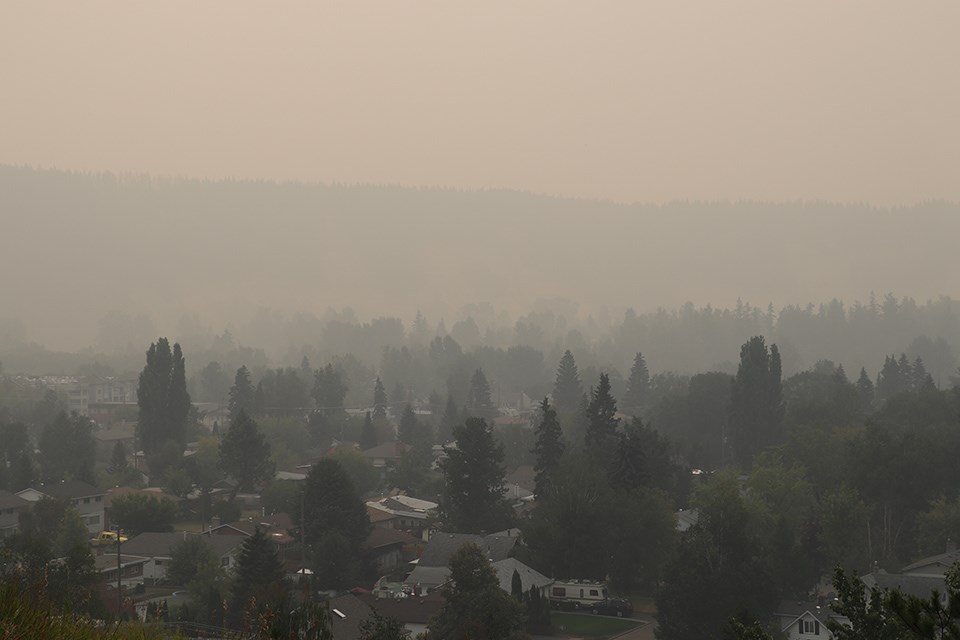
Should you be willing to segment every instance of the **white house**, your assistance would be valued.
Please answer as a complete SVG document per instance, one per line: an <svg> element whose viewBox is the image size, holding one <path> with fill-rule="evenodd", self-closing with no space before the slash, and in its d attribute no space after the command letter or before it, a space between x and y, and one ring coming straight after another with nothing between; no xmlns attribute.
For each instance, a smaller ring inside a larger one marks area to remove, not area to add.
<svg viewBox="0 0 960 640"><path fill-rule="evenodd" d="M4 490L0 490L0 540L8 536L16 534L19 530L19 522L20 514L28 510L30 506L30 502L19 496Z"/></svg>
<svg viewBox="0 0 960 640"><path fill-rule="evenodd" d="M104 502L105 492L77 479L55 483L43 484L20 491L16 495L30 502L36 502L45 497L64 500L76 508L91 535L100 532L104 525Z"/></svg>
<svg viewBox="0 0 960 640"><path fill-rule="evenodd" d="M166 579L167 566L172 559L174 550L177 544L193 537L198 537L209 544L219 558L223 567L228 570L236 566L236 556L246 536L218 535L209 536L184 532L176 533L144 532L122 544L121 554L136 556L149 559L144 563L142 573L145 584L158 584Z"/></svg>
<svg viewBox="0 0 960 640"><path fill-rule="evenodd" d="M778 622L782 635L789 640L816 640L820 639L831 640L835 637L828 629L826 625L827 621L832 621L845 625L851 624L847 618L833 611L829 606L808 602L782 601L774 615Z"/></svg>

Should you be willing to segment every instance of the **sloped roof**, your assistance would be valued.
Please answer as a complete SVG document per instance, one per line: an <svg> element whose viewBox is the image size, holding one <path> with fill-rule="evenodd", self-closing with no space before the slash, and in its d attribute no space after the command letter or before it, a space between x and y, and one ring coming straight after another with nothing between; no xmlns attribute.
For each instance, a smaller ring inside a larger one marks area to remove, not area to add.
<svg viewBox="0 0 960 640"><path fill-rule="evenodd" d="M173 532L146 532L138 535L121 545L121 552L130 555L149 557L171 557L172 551L176 544L190 538L199 537L207 543L219 557L226 555L241 545L246 537L234 536L208 536L191 533Z"/></svg>
<svg viewBox="0 0 960 640"><path fill-rule="evenodd" d="M87 483L77 480L68 480L58 483L50 483L33 488L45 495L56 498L74 499L101 495L105 495L105 492Z"/></svg>
<svg viewBox="0 0 960 640"><path fill-rule="evenodd" d="M360 640L361 636L359 625L373 614L373 609L366 603L353 594L349 594L331 599L328 603L330 611L331 629L333 640Z"/></svg>
<svg viewBox="0 0 960 640"><path fill-rule="evenodd" d="M960 561L960 549L928 557L917 561L903 568L901 572L904 574L917 573L919 569L928 569L924 574L934 574L942 575L958 561Z"/></svg>
<svg viewBox="0 0 960 640"><path fill-rule="evenodd" d="M675 513L676 519L676 530L680 532L686 531L699 522L699 511L695 508L693 509L681 510Z"/></svg>
<svg viewBox="0 0 960 640"><path fill-rule="evenodd" d="M473 534L445 533L436 533L431 538L419 561L419 566L447 567L451 557L464 545L468 543L476 544L493 563L502 560L510 556L519 539L515 536L504 536L490 535L484 536Z"/></svg>
<svg viewBox="0 0 960 640"><path fill-rule="evenodd" d="M876 586L882 589L899 589L902 593L927 599L936 588L942 595L945 591L945 581L943 576L910 575L898 574L891 574L881 571L868 574L862 578L865 586L870 587Z"/></svg>
<svg viewBox="0 0 960 640"><path fill-rule="evenodd" d="M418 565L404 580L404 584L412 586L419 585L426 587L433 588L447 582L449 578L451 571L447 566L422 566Z"/></svg>
<svg viewBox="0 0 960 640"><path fill-rule="evenodd" d="M368 504L366 506L368 518L372 524L376 524L378 522L384 522L393 519L395 515L379 508L373 507Z"/></svg>
<svg viewBox="0 0 960 640"><path fill-rule="evenodd" d="M535 491L536 481L535 483L536 474L533 465L521 465L505 477L505 482L515 484L531 492Z"/></svg>
<svg viewBox="0 0 960 640"><path fill-rule="evenodd" d="M425 624L441 610L445 601L443 594L437 590L425 596L401 598L377 598L371 594L365 594L358 597L382 616L392 618L404 623L417 624Z"/></svg>
<svg viewBox="0 0 960 640"><path fill-rule="evenodd" d="M23 498L5 490L0 489L0 510L14 508L20 508L29 506L31 503Z"/></svg>
<svg viewBox="0 0 960 640"><path fill-rule="evenodd" d="M548 586L555 581L547 577L514 558L506 558L493 563L499 582L501 589L508 593L512 593L512 582L514 570L518 572L520 576L523 591L526 592L532 587L542 588Z"/></svg>
<svg viewBox="0 0 960 640"><path fill-rule="evenodd" d="M420 540L403 531L381 527L373 527L364 544L364 547L371 550L379 549L393 545L412 544Z"/></svg>
<svg viewBox="0 0 960 640"><path fill-rule="evenodd" d="M410 448L408 444L398 441L392 442L385 442L361 452L364 457L374 459L399 459L404 451Z"/></svg>

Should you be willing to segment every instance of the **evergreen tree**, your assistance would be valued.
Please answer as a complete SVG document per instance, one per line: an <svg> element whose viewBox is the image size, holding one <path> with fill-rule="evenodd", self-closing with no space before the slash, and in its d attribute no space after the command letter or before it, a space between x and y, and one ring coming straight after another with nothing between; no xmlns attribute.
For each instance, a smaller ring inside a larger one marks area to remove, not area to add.
<svg viewBox="0 0 960 640"><path fill-rule="evenodd" d="M587 408L586 414L588 419L587 431L585 437L585 442L588 448L599 449L615 437L619 419L615 417L617 410L616 400L611 396L609 378L607 374L601 372L598 387L591 392L591 400Z"/></svg>
<svg viewBox="0 0 960 640"><path fill-rule="evenodd" d="M241 410L220 443L220 459L219 464L222 470L236 479L237 483L234 493L253 490L273 477L275 472L275 466L271 459L271 447L263 433L259 431L257 423Z"/></svg>
<svg viewBox="0 0 960 640"><path fill-rule="evenodd" d="M176 446L178 454L182 452L186 442L186 427L190 409L190 398L186 390L185 361L179 344L175 344L172 353L167 338L159 338L157 342L151 344L146 356L146 364L139 377L138 392L139 413L137 427L140 446L148 458L160 454L164 447ZM164 469L151 469L155 473L160 473Z"/></svg>
<svg viewBox="0 0 960 640"><path fill-rule="evenodd" d="M110 469L113 472L121 472L126 470L128 466L125 447L122 441L117 441L112 451Z"/></svg>
<svg viewBox="0 0 960 640"><path fill-rule="evenodd" d="M645 405L647 395L649 388L649 374L647 366L642 353L638 352L636 355L627 380L627 388L623 403L623 410L627 413L635 416L640 414L640 412Z"/></svg>
<svg viewBox="0 0 960 640"><path fill-rule="evenodd" d="M490 386L482 369L478 367L472 376L468 395L467 406L471 416L489 420L495 418L499 413L494 406L491 396Z"/></svg>
<svg viewBox="0 0 960 640"><path fill-rule="evenodd" d="M362 450L369 449L378 446L378 440L375 426L372 419L371 412L367 411L365 414L365 418L360 437L360 446Z"/></svg>
<svg viewBox="0 0 960 640"><path fill-rule="evenodd" d="M731 390L730 423L736 460L744 468L749 468L755 454L767 447L777 443L780 439L784 412L779 351L776 345L771 345L769 352L762 336L755 336L742 346L738 371Z"/></svg>
<svg viewBox="0 0 960 640"><path fill-rule="evenodd" d="M511 595L519 601L523 602L523 596L522 579L517 569L514 569L511 579Z"/></svg>
<svg viewBox="0 0 960 640"><path fill-rule="evenodd" d="M922 390L926 386L928 375L925 366L921 357L917 356L911 368L911 390L916 391Z"/></svg>
<svg viewBox="0 0 960 640"><path fill-rule="evenodd" d="M373 421L376 426L381 427L387 423L387 418L388 398L383 384L379 375L375 380L373 400Z"/></svg>
<svg viewBox="0 0 960 640"><path fill-rule="evenodd" d="M319 460L311 469L303 486L303 500L304 520L301 521L299 511L292 514L295 523L300 527L302 536L321 582L319 586L334 588L343 588L349 586L359 570L357 561L371 528L365 504L350 479L336 460L327 458Z"/></svg>
<svg viewBox="0 0 960 640"><path fill-rule="evenodd" d="M535 457L535 494L538 500L544 499L550 495L554 476L557 472L565 448L562 431L556 413L545 396L540 405L540 420L536 428L536 443L532 452Z"/></svg>
<svg viewBox="0 0 960 640"><path fill-rule="evenodd" d="M257 527L253 535L244 540L237 558L237 564L232 593L231 618L235 626L246 617L253 620L268 607L276 607L282 601L284 594L284 568L274 543Z"/></svg>
<svg viewBox="0 0 960 640"><path fill-rule="evenodd" d="M339 417L343 410L343 405L348 389L340 370L331 364L327 364L323 369L318 370L315 374L314 385L312 393L318 409L322 415L332 418Z"/></svg>
<svg viewBox="0 0 960 640"><path fill-rule="evenodd" d="M454 428L461 423L461 415L453 399L452 395L448 395L443 413L438 427L437 436L437 440L439 444L445 444L452 440Z"/></svg>
<svg viewBox="0 0 960 640"><path fill-rule="evenodd" d="M409 401L405 406L401 417L398 429L398 439L402 442L412 445L417 440L419 427L417 417Z"/></svg>
<svg viewBox="0 0 960 640"><path fill-rule="evenodd" d="M394 386L391 393L390 400L391 413L395 417L401 415L403 407L409 401L409 396L406 387L398 381Z"/></svg>
<svg viewBox="0 0 960 640"><path fill-rule="evenodd" d="M521 604L500 589L496 574L491 564L477 545L469 543L461 547L450 559L451 578L442 610L429 624L429 636L451 640L471 640L481 638L507 640L523 637L523 613Z"/></svg>
<svg viewBox="0 0 960 640"><path fill-rule="evenodd" d="M250 378L250 373L246 366L241 366L236 372L233 386L229 389L229 403L228 403L230 419L232 422L243 411L250 415L255 415L255 391Z"/></svg>
<svg viewBox="0 0 960 640"><path fill-rule="evenodd" d="M482 531L494 531L505 528L511 521L511 511L503 496L505 470L503 466L504 454L503 446L494 439L492 431L483 418L468 418L464 424L454 429L456 447L448 449L448 457L440 461L439 465L446 479L440 505L441 519L447 531L475 533Z"/></svg>
<svg viewBox="0 0 960 640"><path fill-rule="evenodd" d="M867 415L872 412L874 400L874 386L864 367L861 369L860 375L857 381L856 386L859 407L862 415Z"/></svg>
<svg viewBox="0 0 960 640"><path fill-rule="evenodd" d="M567 349L561 359L557 372L553 390L554 404L558 412L575 412L579 407L584 391L575 360L571 352Z"/></svg>
<svg viewBox="0 0 960 640"><path fill-rule="evenodd" d="M897 362L900 380L900 392L909 391L913 389L913 382L914 378L912 365L904 352L901 355Z"/></svg>
<svg viewBox="0 0 960 640"><path fill-rule="evenodd" d="M89 419L74 413L68 416L65 412L61 412L53 422L45 427L39 440L40 463L43 477L46 482L58 482L66 478L79 479L89 483L95 483L94 468L96 449L96 443L92 435L92 424Z"/></svg>

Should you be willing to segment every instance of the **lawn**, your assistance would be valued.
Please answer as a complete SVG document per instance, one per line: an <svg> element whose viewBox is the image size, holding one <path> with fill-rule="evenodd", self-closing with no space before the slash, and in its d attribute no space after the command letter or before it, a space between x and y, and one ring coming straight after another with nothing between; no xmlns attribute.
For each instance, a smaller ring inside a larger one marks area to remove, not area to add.
<svg viewBox="0 0 960 640"><path fill-rule="evenodd" d="M573 613L552 612L551 619L554 628L562 635L571 635L595 638L607 637L627 631L639 625L637 621Z"/></svg>

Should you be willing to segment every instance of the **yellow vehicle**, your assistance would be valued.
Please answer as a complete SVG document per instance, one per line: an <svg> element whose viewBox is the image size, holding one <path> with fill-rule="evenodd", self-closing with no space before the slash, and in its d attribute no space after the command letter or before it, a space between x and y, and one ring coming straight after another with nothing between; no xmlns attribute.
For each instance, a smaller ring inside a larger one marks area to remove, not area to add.
<svg viewBox="0 0 960 640"><path fill-rule="evenodd" d="M106 546L115 544L119 541L121 543L126 542L128 538L114 531L102 531L90 540L91 545L96 546Z"/></svg>

